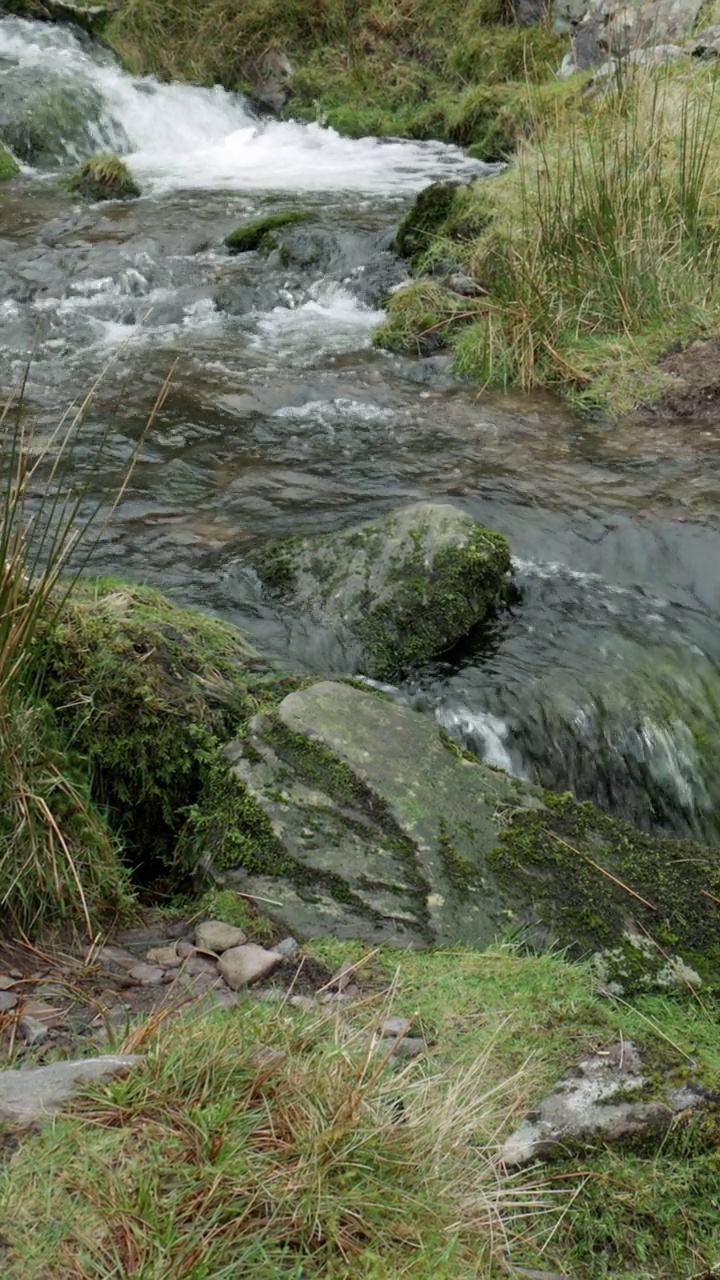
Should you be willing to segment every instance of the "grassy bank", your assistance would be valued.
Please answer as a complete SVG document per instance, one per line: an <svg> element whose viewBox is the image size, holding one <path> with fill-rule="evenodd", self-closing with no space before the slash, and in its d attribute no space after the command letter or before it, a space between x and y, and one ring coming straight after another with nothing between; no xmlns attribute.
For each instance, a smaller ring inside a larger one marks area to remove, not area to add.
<svg viewBox="0 0 720 1280"><path fill-rule="evenodd" d="M583 1054L632 1037L650 1059L684 1076L716 1079L720 1067L712 1006L651 996L631 1007L598 998L587 970L551 956L532 957L501 947L482 955L459 951L428 955L381 952L367 958L354 943L313 943L308 954L330 965L361 960L362 999L330 1014L248 1000L230 1013L198 1016L144 1030L145 1065L126 1080L101 1091L21 1146L0 1168L0 1195L6 1210L3 1267L8 1280L51 1280L92 1275L223 1280L248 1275L260 1280L356 1277L360 1280L487 1280L514 1273L509 1263L591 1280L665 1280L708 1273L720 1256L717 1204L717 1121L683 1118L663 1140L646 1142L625 1153L599 1147L510 1178L495 1161L498 1144L531 1105ZM429 1046L425 1060L402 1064L371 1048L379 1019L390 1012L408 1017Z"/></svg>
<svg viewBox="0 0 720 1280"><path fill-rule="evenodd" d="M422 139L442 138L475 148L483 158L494 159L510 150L528 121L522 105L525 84L553 78L568 42L550 30L517 28L503 0L450 0L441 7L433 0L352 0L263 0L239 6L230 0L179 0L171 6L164 0L127 0L102 33L128 70L248 91L265 73L269 51L287 56L294 68L288 114L304 120L321 119L349 135L397 135Z"/></svg>
<svg viewBox="0 0 720 1280"><path fill-rule="evenodd" d="M628 81L599 101L562 101L553 120L539 119L533 139L522 144L512 165L501 177L455 194L449 211L415 210L405 229L417 274L427 276L393 298L379 341L395 350L416 350L432 338L453 347L456 369L486 385L554 388L581 405L623 415L639 403L659 398L674 381L655 367L658 357L691 341L720 334L720 285L718 267L720 148L716 73L688 67ZM476 284L475 297L461 298L446 287L447 262L463 268Z"/></svg>

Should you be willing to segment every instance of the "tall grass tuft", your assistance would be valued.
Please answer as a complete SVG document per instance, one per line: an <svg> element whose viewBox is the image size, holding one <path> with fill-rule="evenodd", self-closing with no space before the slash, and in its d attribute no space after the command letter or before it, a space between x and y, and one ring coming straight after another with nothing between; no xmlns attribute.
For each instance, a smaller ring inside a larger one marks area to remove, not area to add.
<svg viewBox="0 0 720 1280"><path fill-rule="evenodd" d="M21 928L29 929L47 917L81 920L92 935L102 914L124 910L129 900L128 882L116 842L102 814L92 802L86 764L61 733L43 693L45 662L55 623L101 531L100 504L90 499L91 482L105 451L102 434L95 447L94 464L84 481L76 483L76 454L85 417L95 395L97 383L81 404L65 413L47 438L37 438L25 405L25 380L16 397L11 396L0 416L0 450L2 486L0 497L0 911ZM118 480L111 512L122 498L132 470L132 461Z"/></svg>
<svg viewBox="0 0 720 1280"><path fill-rule="evenodd" d="M720 237L720 143L717 130L718 104L714 78L698 72L683 78L668 72L619 84L594 111L564 118L522 147L512 169L500 178L493 198L498 216L468 254L473 271L488 291L482 318L463 334L458 345L459 369L496 384L560 386L581 395L608 362L610 350L630 352L637 364L684 335L720 327Z"/></svg>
<svg viewBox="0 0 720 1280"><path fill-rule="evenodd" d="M77 1114L22 1148L0 1192L6 1206L18 1278L50 1280L66 1276L228 1277L253 1276L253 1280L414 1277L418 1280L451 1280L487 1276L507 1241L511 1221L523 1233L527 1215L542 1213L554 1200L529 1182L508 1178L494 1161L495 1138L511 1113L518 1078L497 1081L483 1052L451 1079L414 1064L399 1070L389 1062L392 1045L375 1041L376 1020L359 1028L328 1015L312 1019L260 1002L248 1002L234 1012L163 1027L149 1051L145 1069L81 1105Z"/></svg>

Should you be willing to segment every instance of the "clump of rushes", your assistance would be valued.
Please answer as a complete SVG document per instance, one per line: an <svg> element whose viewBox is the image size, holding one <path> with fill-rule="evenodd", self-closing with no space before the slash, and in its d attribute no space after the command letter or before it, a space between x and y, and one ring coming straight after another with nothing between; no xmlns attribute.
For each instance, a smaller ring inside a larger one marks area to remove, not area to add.
<svg viewBox="0 0 720 1280"><path fill-rule="evenodd" d="M5 1213L6 1280L47 1280L47 1276L117 1275L277 1279L414 1276L418 1280L473 1280L488 1275L506 1240L503 1223L511 1215L550 1203L530 1180L522 1185L506 1177L492 1160L492 1138L506 1119L517 1072L501 1084L487 1073L487 1056L481 1053L457 1074L439 1077L413 1065L399 1070L390 1063L392 1040L374 1050L374 1023L353 1029L335 1016L314 1019L260 1002L246 1002L231 1018L221 1013L165 1027L145 1040L149 1053L144 1068L79 1105L74 1113L25 1142L0 1176Z"/></svg>
<svg viewBox="0 0 720 1280"><path fill-rule="evenodd" d="M82 919L93 936L101 918L124 912L130 901L129 881L119 857L119 848L102 811L91 801L87 765L61 727L44 691L48 642L69 593L99 534L99 504L91 501L88 490L93 476L73 488L77 448L85 416L93 400L92 390L74 414L65 415L48 440L35 441L23 401L24 390L9 400L0 418L3 465L0 498L0 913L26 930L48 918ZM119 481L111 511L122 498L133 463ZM103 441L96 451L96 466L101 464Z"/></svg>
<svg viewBox="0 0 720 1280"><path fill-rule="evenodd" d="M678 343L720 333L720 142L715 125L717 102L714 74L694 69L654 73L619 85L589 111L561 111L522 146L512 166L498 178L476 184L470 195L479 202L486 227L478 234L464 235L441 225L430 247L431 256L456 262L476 281L483 294L472 322L453 327L456 370L487 385L556 388L578 404L619 414L661 394L669 380L654 368L655 359ZM397 348L407 332L411 301L400 292L391 299L384 333ZM430 327L427 309L416 308L423 331ZM434 311L435 323L444 320L440 310ZM417 332L406 343L412 350Z"/></svg>
<svg viewBox="0 0 720 1280"><path fill-rule="evenodd" d="M114 155L102 155L86 161L81 168L67 178L65 184L69 191L91 201L124 200L140 197L141 191L125 163Z"/></svg>

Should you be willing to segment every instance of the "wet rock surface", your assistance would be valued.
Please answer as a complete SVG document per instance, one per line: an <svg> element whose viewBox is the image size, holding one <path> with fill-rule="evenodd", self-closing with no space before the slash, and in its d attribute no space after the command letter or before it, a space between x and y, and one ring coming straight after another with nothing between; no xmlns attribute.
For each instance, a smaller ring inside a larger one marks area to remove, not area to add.
<svg viewBox="0 0 720 1280"><path fill-rule="evenodd" d="M389 676L408 665L423 662L453 646L502 601L510 578L510 554L507 542L451 504L417 503L368 523L335 534L287 540L261 547L250 559L263 581L289 605L344 638L358 641L364 652L361 668L369 675Z"/></svg>

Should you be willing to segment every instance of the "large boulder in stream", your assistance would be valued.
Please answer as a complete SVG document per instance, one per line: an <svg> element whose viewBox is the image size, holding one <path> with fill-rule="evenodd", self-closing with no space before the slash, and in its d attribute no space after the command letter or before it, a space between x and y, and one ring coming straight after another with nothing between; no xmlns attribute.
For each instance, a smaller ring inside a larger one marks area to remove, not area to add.
<svg viewBox="0 0 720 1280"><path fill-rule="evenodd" d="M411 664L424 662L450 648L484 618L504 596L511 567L508 541L449 504L418 503L373 521L338 533L284 540L259 549L251 560L261 579L291 605L344 638L359 641L365 653L364 672L372 676L389 676Z"/></svg>
<svg viewBox="0 0 720 1280"><path fill-rule="evenodd" d="M204 801L204 822L186 833L185 853L194 852L214 882L276 902L275 914L295 933L309 935L328 934L418 948L463 943L481 948L511 932L539 946L558 942L579 955L599 954L602 980L609 988L688 984L720 975L720 861L716 852L688 842L652 838L568 795L557 796L482 764L459 749L428 716L348 683L325 681L290 693L274 710L254 716L241 739L226 749L227 771Z"/></svg>

